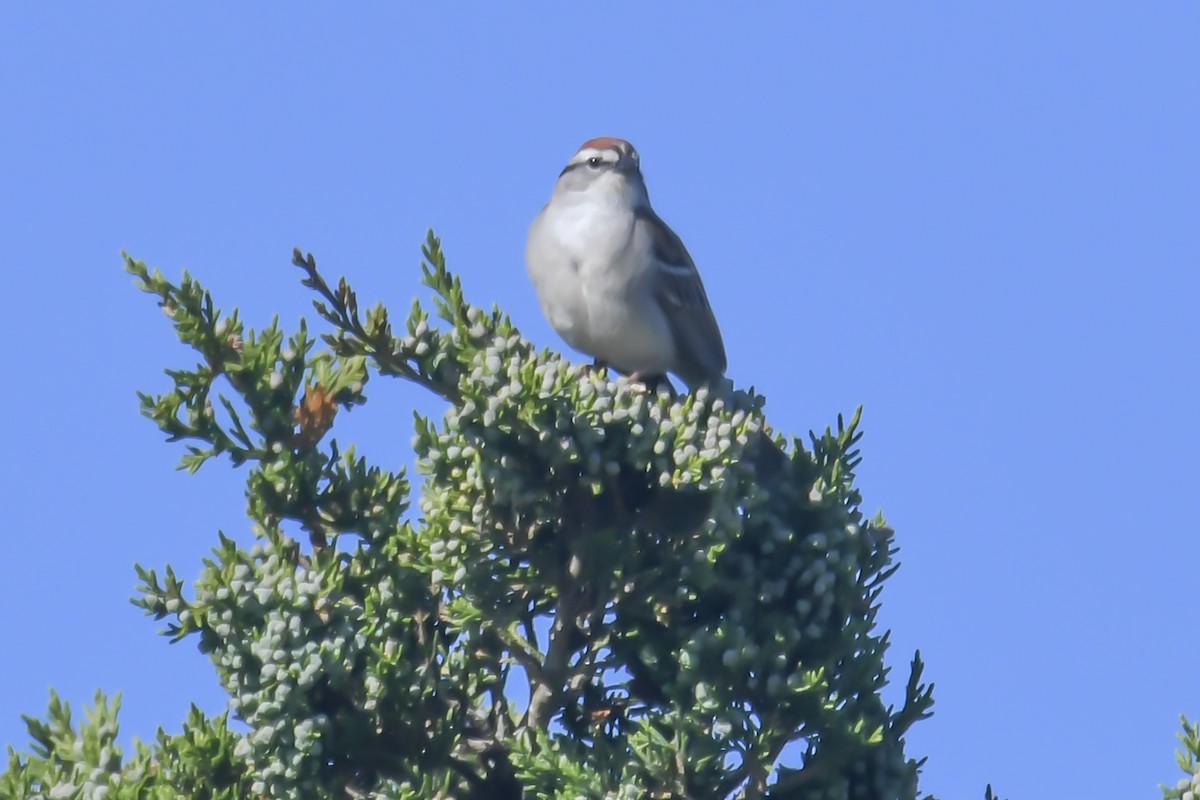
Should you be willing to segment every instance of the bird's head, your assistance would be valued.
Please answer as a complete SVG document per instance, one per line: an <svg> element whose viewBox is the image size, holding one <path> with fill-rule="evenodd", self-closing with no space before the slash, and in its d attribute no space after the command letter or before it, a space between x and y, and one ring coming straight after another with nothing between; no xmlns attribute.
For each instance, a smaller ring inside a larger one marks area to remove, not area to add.
<svg viewBox="0 0 1200 800"><path fill-rule="evenodd" d="M582 192L593 193L634 204L646 202L646 191L637 151L628 141L611 137L600 137L586 141L574 155L560 174L556 191L571 193Z"/></svg>

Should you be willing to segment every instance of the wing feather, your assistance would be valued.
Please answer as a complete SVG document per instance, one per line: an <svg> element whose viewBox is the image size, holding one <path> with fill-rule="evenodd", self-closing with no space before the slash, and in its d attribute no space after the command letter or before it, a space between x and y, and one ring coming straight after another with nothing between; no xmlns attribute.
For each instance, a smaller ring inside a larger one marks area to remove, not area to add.
<svg viewBox="0 0 1200 800"><path fill-rule="evenodd" d="M676 370L680 377L691 386L722 377L727 365L722 337L697 268L681 239L649 208L639 212L638 224L650 238L658 266L654 281L654 293L667 318L681 363Z"/></svg>

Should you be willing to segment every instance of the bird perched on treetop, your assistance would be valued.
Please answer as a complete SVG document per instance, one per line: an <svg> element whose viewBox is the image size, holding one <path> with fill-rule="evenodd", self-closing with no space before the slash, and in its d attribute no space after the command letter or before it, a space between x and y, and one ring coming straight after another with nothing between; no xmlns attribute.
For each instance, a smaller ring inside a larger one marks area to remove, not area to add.
<svg viewBox="0 0 1200 800"><path fill-rule="evenodd" d="M692 388L722 379L727 364L723 341L696 266L679 237L653 212L635 148L622 139L603 137L585 141L561 172L550 200L531 224L526 247L526 265L546 318L570 346L629 375L633 380L652 381L672 372Z"/></svg>

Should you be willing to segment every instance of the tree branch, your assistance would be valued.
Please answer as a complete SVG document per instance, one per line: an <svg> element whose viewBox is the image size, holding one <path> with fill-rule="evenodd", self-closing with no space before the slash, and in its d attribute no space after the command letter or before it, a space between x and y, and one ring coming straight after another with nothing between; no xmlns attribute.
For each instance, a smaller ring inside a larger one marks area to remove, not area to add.
<svg viewBox="0 0 1200 800"><path fill-rule="evenodd" d="M574 587L568 587L565 592L560 584L558 609L551 627L546 657L541 667L541 680L530 678L532 687L530 703L527 713L528 723L533 728L546 729L554 710L554 706L561 696L572 651L571 642L579 596Z"/></svg>
<svg viewBox="0 0 1200 800"><path fill-rule="evenodd" d="M319 315L345 334L349 334L362 345L366 355L370 355L381 373L404 378L453 403L461 401L457 389L440 383L416 370L406 359L396 354L396 337L392 335L385 319L374 333L369 332L363 324L359 315L356 296L344 279L340 280L337 292L333 291L318 270L313 254L303 255L298 248L293 250L293 264L303 270L307 277L301 281L303 285L316 291L325 301L312 301ZM339 343L327 339L336 352Z"/></svg>

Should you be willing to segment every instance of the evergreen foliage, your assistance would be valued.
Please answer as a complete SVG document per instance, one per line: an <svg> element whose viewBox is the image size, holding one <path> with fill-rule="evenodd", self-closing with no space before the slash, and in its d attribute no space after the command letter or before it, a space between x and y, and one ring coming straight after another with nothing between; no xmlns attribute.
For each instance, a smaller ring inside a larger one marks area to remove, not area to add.
<svg viewBox="0 0 1200 800"><path fill-rule="evenodd" d="M933 704L918 655L912 659L899 709L883 702L888 636L875 628L880 592L896 566L892 531L880 517L866 518L855 486L859 414L788 448L783 469L765 469L762 397L744 392L700 390L678 399L534 349L503 314L470 306L431 233L422 271L442 327L416 302L399 332L381 305L363 313L345 280L331 288L310 256L294 255L330 332L314 340L303 321L291 335L276 322L257 332L216 308L210 294L186 273L177 285L133 258L125 260L139 287L155 297L199 362L167 373L173 386L160 395L141 394L141 409L171 440L187 443L181 466L192 471L217 456L244 467L254 543L248 550L223 534L190 591L172 570L139 569L139 606L210 657L229 696L228 713L210 718L193 708L180 732L123 750L117 739L119 701L100 696L78 724L55 695L45 721L28 719L32 753L10 752L0 798L112 798L378 797L383 798L913 798L920 763L904 754L904 734ZM408 476L371 465L330 436L338 414L366 401L369 380L396 376L446 400L443 419L415 418L414 446L423 480L415 510ZM1196 775L1197 732L1187 727L1185 771Z"/></svg>
<svg viewBox="0 0 1200 800"><path fill-rule="evenodd" d="M1165 800L1200 800L1200 722L1190 722L1184 716L1181 720L1183 730L1178 736L1181 746L1176 755L1178 765L1185 774L1173 787L1161 786Z"/></svg>

